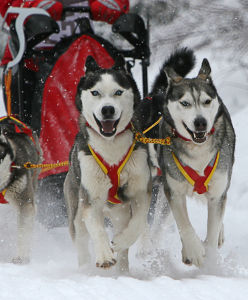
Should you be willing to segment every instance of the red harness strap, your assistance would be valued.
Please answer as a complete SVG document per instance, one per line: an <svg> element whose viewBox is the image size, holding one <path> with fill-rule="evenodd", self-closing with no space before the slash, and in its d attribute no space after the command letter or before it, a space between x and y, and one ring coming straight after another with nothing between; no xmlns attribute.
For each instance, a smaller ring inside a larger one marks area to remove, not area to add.
<svg viewBox="0 0 248 300"><path fill-rule="evenodd" d="M6 201L4 195L5 197L6 190L7 189L3 190L0 194L0 204L8 204L8 201Z"/></svg>
<svg viewBox="0 0 248 300"><path fill-rule="evenodd" d="M120 178L120 173L130 157L133 151L135 144L135 140L127 152L118 164L119 165L110 165L102 158L100 154L94 151L90 145L88 145L89 148L94 158L99 165L103 171L109 178L113 186L109 189L108 194L108 199L107 201L113 204L118 204L122 203L117 194L119 186Z"/></svg>

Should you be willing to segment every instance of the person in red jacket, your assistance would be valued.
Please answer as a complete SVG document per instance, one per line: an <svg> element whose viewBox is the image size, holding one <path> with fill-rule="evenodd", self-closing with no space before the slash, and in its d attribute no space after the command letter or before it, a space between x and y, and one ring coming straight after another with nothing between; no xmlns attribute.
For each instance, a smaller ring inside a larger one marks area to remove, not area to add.
<svg viewBox="0 0 248 300"><path fill-rule="evenodd" d="M50 36L48 40L44 41L43 46L49 47L54 46L57 41L62 37L70 36L74 30L75 24L74 20L78 17L78 13L67 14L65 18L61 20L63 9L63 7L74 6L90 6L90 15L93 20L106 22L112 24L123 14L127 13L129 9L129 0L56 0L58 1L52 0L0 0L0 14L4 17L7 10L10 6L15 7L31 8L32 7L41 8L46 10L54 20L58 21L59 26L60 30L59 34L54 34ZM7 46L3 57L0 65L4 65L8 63L12 58L12 56L9 47ZM5 22L9 25L17 16L13 14L9 14Z"/></svg>

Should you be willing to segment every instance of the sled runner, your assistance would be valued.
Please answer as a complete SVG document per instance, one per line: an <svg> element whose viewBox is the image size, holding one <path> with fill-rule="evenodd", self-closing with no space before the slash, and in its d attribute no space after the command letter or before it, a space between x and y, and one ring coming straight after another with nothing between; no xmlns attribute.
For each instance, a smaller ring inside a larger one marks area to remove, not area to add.
<svg viewBox="0 0 248 300"><path fill-rule="evenodd" d="M150 52L149 48L148 31L142 18L135 14L122 15L112 26L112 31L119 34L125 38L132 47L128 50L118 49L109 42L94 33L88 18L81 17L75 21L77 30L72 36L62 39L52 48L38 48L37 45L52 34L59 32L59 25L45 11L37 8L28 9L11 7L7 12L5 18L11 13L19 14L16 20L11 23L9 35L11 50L14 58L7 66L4 71L4 77L11 72L11 81L10 85L11 97L11 114L17 115L19 119L38 133L43 153L43 164L58 164L56 167L42 169L39 181L38 198L38 220L49 228L65 225L67 221L63 193L63 182L68 169L66 164L59 164L68 160L70 150L77 132L78 114L75 105L75 97L78 81L84 74L84 65L87 57L91 55L102 68L110 68L114 63L116 57L120 54L127 58L127 68L131 69L132 64L128 59L133 62L137 59L141 61L143 86L143 95L147 94L148 87L147 80L147 69L149 65ZM89 7L65 7L62 14L67 14L71 12L89 13ZM6 87L4 83L4 91L5 103L7 103L6 94Z"/></svg>

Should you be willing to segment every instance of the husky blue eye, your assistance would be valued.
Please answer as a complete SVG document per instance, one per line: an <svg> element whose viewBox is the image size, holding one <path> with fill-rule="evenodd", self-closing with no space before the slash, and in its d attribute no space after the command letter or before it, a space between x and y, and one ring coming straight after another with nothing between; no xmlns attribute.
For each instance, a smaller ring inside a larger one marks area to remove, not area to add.
<svg viewBox="0 0 248 300"><path fill-rule="evenodd" d="M113 94L116 96L121 96L123 92L124 91L118 90Z"/></svg>
<svg viewBox="0 0 248 300"><path fill-rule="evenodd" d="M94 96L99 96L100 94L98 91L94 90L95 91L91 91L91 94Z"/></svg>
<svg viewBox="0 0 248 300"><path fill-rule="evenodd" d="M181 105L185 107L188 107L192 105L190 103L186 101L183 101L179 103L181 104Z"/></svg>

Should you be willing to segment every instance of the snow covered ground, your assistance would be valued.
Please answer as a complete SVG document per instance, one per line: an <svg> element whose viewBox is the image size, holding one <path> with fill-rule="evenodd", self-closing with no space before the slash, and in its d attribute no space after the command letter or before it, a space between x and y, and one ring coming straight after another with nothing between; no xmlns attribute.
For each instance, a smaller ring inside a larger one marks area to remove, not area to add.
<svg viewBox="0 0 248 300"><path fill-rule="evenodd" d="M32 262L26 266L14 265L10 263L15 247L15 214L8 205L1 205L0 213L0 300L5 299L35 300L44 299L49 300L80 299L95 300L102 299L113 300L166 299L243 300L248 299L248 176L247 170L248 164L247 145L248 112L247 97L248 91L244 77L238 71L230 76L229 69L215 62L212 66L214 79L220 94L230 110L237 137L237 143L232 183L229 191L226 212L224 220L226 240L216 261L211 261L202 269L184 266L181 261L181 244L173 219L170 219L155 232L152 244L148 243L144 245L138 242L132 247L130 255L131 267L130 274L123 276L119 276L114 269L105 271L96 269L93 264L80 271L77 266L76 252L70 238L67 228L57 228L48 231L37 223L35 229ZM203 239L206 232L206 207L197 201L190 199L189 204L190 217L199 234ZM209 57L211 63L215 58L207 53L198 52L197 56L199 65L204 56ZM152 79L158 71L160 64L156 63L149 74ZM3 115L4 113L2 105L0 111ZM240 89L242 83L245 89Z"/></svg>

